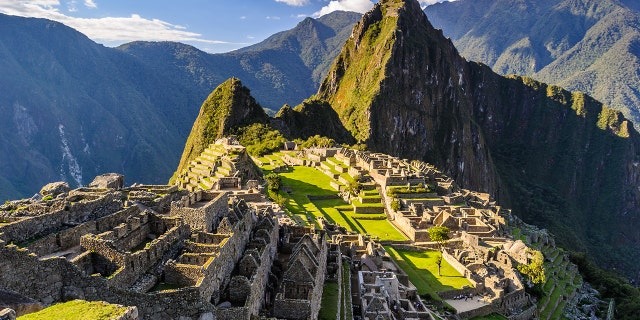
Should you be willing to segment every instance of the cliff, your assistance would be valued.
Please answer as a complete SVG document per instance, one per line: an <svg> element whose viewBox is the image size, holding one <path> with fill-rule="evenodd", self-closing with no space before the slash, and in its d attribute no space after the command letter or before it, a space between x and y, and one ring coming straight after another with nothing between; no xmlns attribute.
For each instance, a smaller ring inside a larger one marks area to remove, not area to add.
<svg viewBox="0 0 640 320"><path fill-rule="evenodd" d="M640 270L632 261L640 256L639 211L640 200L638 163L640 142L633 125L618 112L581 93L573 93L526 78L500 76L484 65L465 61L442 32L433 28L415 0L383 0L378 3L355 27L318 92L318 97L329 101L344 126L358 141L366 143L371 150L411 159L419 159L435 164L464 187L489 192L502 204L509 206L526 221L548 227L557 234L562 245L588 252L603 265L619 267L631 275Z"/></svg>

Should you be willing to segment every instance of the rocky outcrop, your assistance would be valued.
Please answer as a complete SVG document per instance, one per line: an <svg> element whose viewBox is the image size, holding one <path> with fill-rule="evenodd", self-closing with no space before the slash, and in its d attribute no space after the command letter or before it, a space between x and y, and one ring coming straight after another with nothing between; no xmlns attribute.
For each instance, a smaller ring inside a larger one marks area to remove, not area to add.
<svg viewBox="0 0 640 320"><path fill-rule="evenodd" d="M311 98L304 101L299 105L293 108L287 105L283 106L276 115L272 122L273 125L286 135L293 138L300 138L305 139L317 134L322 136L331 137L340 142L352 143L354 139L341 123L338 116L329 103L325 101Z"/></svg>
<svg viewBox="0 0 640 320"><path fill-rule="evenodd" d="M468 64L458 54L452 43L444 38L441 32L432 28L416 1L380 1L357 25L320 89L318 95L330 102L339 115L346 128L361 142L365 142L370 149L405 158L424 160L446 170L463 187L474 187L494 194L497 189L496 172L481 129L473 120L468 95L470 89Z"/></svg>

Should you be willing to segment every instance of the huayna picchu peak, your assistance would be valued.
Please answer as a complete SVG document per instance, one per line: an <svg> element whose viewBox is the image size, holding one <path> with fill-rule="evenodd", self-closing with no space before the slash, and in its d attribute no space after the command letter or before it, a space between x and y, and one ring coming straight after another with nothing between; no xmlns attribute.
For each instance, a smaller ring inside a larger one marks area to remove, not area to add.
<svg viewBox="0 0 640 320"><path fill-rule="evenodd" d="M640 270L630 257L640 258L640 237L636 231L640 226L639 151L638 135L631 123L618 112L581 93L574 93L524 77L501 77L482 64L467 61L460 57L452 43L430 24L416 1L399 1L381 1L357 24L320 88L317 96L329 101L344 125L358 141L363 142L372 150L412 159L420 159L436 165L463 186L489 192L500 202L510 206L527 222L543 225L558 233L562 243L570 248L589 252L603 265L614 266L636 276Z"/></svg>
<svg viewBox="0 0 640 320"><path fill-rule="evenodd" d="M202 103L186 141L182 157L167 185L136 183L126 188L122 174L99 175L90 185L74 189L64 182L49 184L30 199L8 201L0 206L0 312L4 297L12 297L11 308L32 311L71 299L100 300L121 305L122 319L386 319L533 319L632 318L634 306L640 304L638 289L596 268L580 252L586 252L597 264L636 279L640 272L640 135L623 114L580 92L572 92L522 76L500 76L484 64L465 60L441 30L434 29L417 0L381 0L356 23L315 94L293 107L287 103L271 118L239 78L232 77L217 86ZM313 44L337 36L337 31L311 19L300 22L299 30L313 30ZM279 41L290 49L300 50L294 34L280 34L255 50L273 50ZM323 62L306 54L305 62L317 70Z"/></svg>

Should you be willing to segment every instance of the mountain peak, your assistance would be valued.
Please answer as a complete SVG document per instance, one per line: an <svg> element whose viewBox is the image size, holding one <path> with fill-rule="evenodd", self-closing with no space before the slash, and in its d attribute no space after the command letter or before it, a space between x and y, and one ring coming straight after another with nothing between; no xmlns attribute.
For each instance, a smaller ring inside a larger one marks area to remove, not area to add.
<svg viewBox="0 0 640 320"><path fill-rule="evenodd" d="M190 161L194 159L206 149L209 145L213 143L218 139L230 133L232 129L248 124L258 122L265 123L268 121L268 117L262 108L251 95L249 89L243 85L239 79L235 78L230 78L215 88L203 103L198 114L186 143L179 165L171 181L187 166Z"/></svg>

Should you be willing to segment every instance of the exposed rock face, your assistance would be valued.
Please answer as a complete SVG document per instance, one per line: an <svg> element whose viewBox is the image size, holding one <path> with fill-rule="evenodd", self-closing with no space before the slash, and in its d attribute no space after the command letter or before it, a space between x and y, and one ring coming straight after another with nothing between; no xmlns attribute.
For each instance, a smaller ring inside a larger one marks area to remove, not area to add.
<svg viewBox="0 0 640 320"><path fill-rule="evenodd" d="M636 46L640 40L640 13L632 10L640 8L638 1L600 0L524 0L520 1L506 0L463 0L452 2L446 2L428 6L425 10L434 27L443 29L446 36L451 38L462 55L469 60L483 62L502 75L513 74L530 76L548 83L558 84L565 88L587 92L602 102L621 111L636 124L640 124L639 60L640 54Z"/></svg>
<svg viewBox="0 0 640 320"><path fill-rule="evenodd" d="M311 136L318 134L322 136L331 137L341 142L352 142L353 139L351 135L342 124L338 116L329 103L325 101L316 99L308 99L294 108L287 105L283 106L276 115L272 124L287 136L305 139Z"/></svg>
<svg viewBox="0 0 640 320"><path fill-rule="evenodd" d="M456 179L461 186L491 193L501 204L511 206L525 221L543 225L558 235L561 245L588 252L603 265L615 266L633 274L640 270L633 260L640 257L640 208L640 147L637 131L621 114L580 93L573 93L526 78L499 76L487 67L461 58L451 42L429 24L416 0L382 0L357 24L318 92L318 96L329 101L345 127L360 141L366 142L370 149L405 158L426 160Z"/></svg>
<svg viewBox="0 0 640 320"><path fill-rule="evenodd" d="M120 174L114 173L106 173L108 174L103 174L95 177L93 181L88 186L92 187L107 189L114 189L119 190L124 187L124 176Z"/></svg>
<svg viewBox="0 0 640 320"><path fill-rule="evenodd" d="M446 170L463 187L473 187L495 194L497 189L496 174L490 154L486 148L482 131L473 121L468 96L470 89L468 64L457 53L452 43L444 39L441 32L432 28L417 1L380 1L354 28L353 32L320 89L319 96L328 100L339 115L344 125L359 141L364 142L373 150L406 158L424 160Z"/></svg>
<svg viewBox="0 0 640 320"><path fill-rule="evenodd" d="M68 193L71 189L68 183L64 182L53 182L48 184L43 187L42 188L39 193L44 197L48 196L57 197L59 194Z"/></svg>
<svg viewBox="0 0 640 320"><path fill-rule="evenodd" d="M176 171L178 173L182 171L188 163L202 153L206 147L225 135L229 134L231 129L244 125L257 122L267 123L268 117L264 111L251 95L249 89L242 85L239 79L235 78L231 78L220 85L215 89L203 103L189 135L178 167Z"/></svg>

